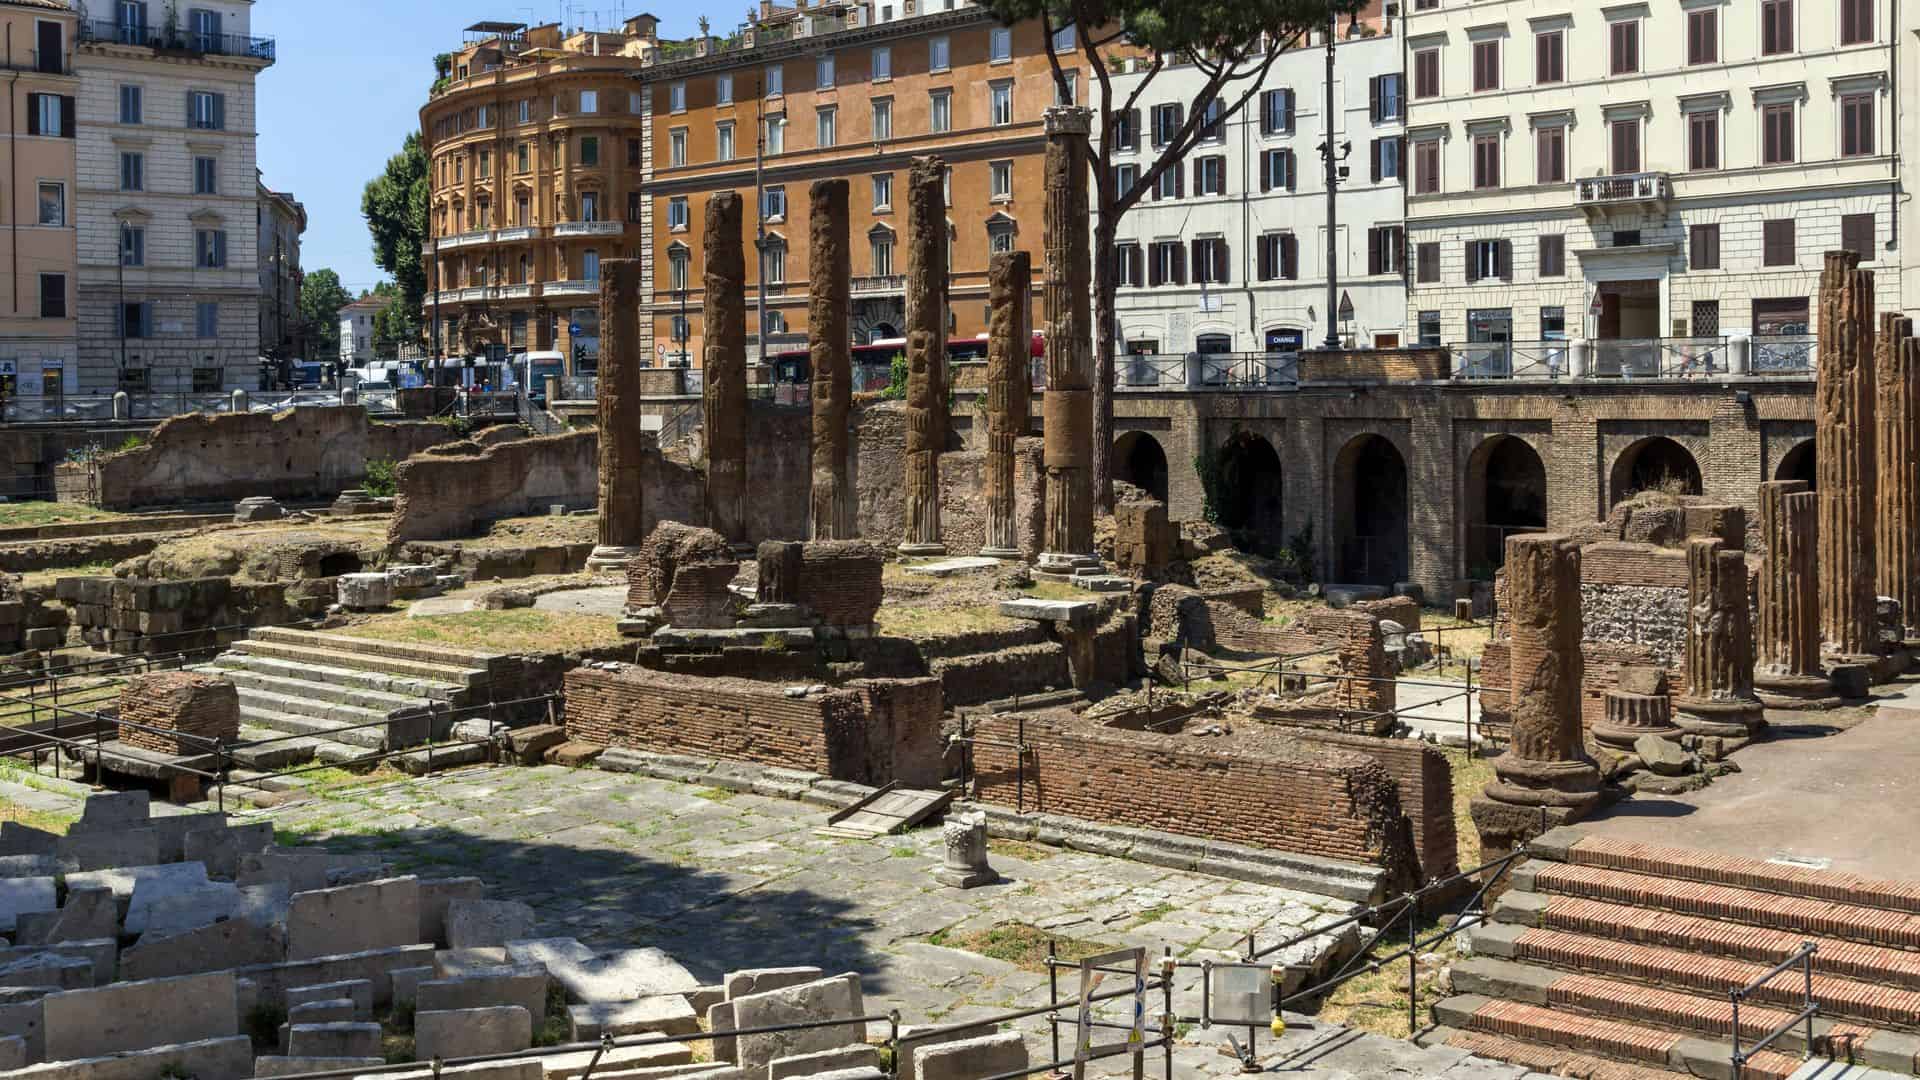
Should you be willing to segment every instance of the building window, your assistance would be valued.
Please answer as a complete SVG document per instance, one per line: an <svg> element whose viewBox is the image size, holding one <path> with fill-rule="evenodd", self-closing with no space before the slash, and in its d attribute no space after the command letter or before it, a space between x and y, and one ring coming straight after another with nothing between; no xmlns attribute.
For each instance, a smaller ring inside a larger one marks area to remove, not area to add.
<svg viewBox="0 0 1920 1080"><path fill-rule="evenodd" d="M1566 127L1558 125L1540 127L1535 133L1536 153L1536 182L1540 184L1557 184L1566 182L1566 160L1565 155Z"/></svg>
<svg viewBox="0 0 1920 1080"><path fill-rule="evenodd" d="M1203 285L1229 283L1228 248L1224 239L1217 237L1203 237L1192 240L1193 283Z"/></svg>
<svg viewBox="0 0 1920 1080"><path fill-rule="evenodd" d="M209 157L195 157L194 162L194 194L217 194L217 159Z"/></svg>
<svg viewBox="0 0 1920 1080"><path fill-rule="evenodd" d="M668 223L671 230L678 231L686 230L689 226L689 206L688 199L683 196L677 196L669 199L668 210Z"/></svg>
<svg viewBox="0 0 1920 1080"><path fill-rule="evenodd" d="M1219 155L1196 158L1195 165L1196 195L1223 195L1226 191L1226 157Z"/></svg>
<svg viewBox="0 0 1920 1080"><path fill-rule="evenodd" d="M1174 199L1182 196L1184 189L1184 171L1178 162L1172 162L1156 178L1153 197L1156 201L1162 199Z"/></svg>
<svg viewBox="0 0 1920 1080"><path fill-rule="evenodd" d="M1060 106L1073 106L1078 104L1078 96L1079 74L1078 70L1065 70L1060 73L1060 81L1056 83L1055 105Z"/></svg>
<svg viewBox="0 0 1920 1080"><path fill-rule="evenodd" d="M120 191L138 192L144 190L144 154L135 152L123 152L120 156Z"/></svg>
<svg viewBox="0 0 1920 1080"><path fill-rule="evenodd" d="M1261 157L1261 191L1283 190L1292 191L1296 187L1295 153L1290 149L1271 149L1263 151Z"/></svg>
<svg viewBox="0 0 1920 1080"><path fill-rule="evenodd" d="M188 127L197 129L210 130L221 130L225 129L224 116L224 103L225 95L203 91L191 91L189 96Z"/></svg>
<svg viewBox="0 0 1920 1080"><path fill-rule="evenodd" d="M1510 242L1502 240L1473 240L1466 243L1466 278L1469 283L1484 279L1495 278L1504 280L1510 278Z"/></svg>
<svg viewBox="0 0 1920 1080"><path fill-rule="evenodd" d="M1689 270L1711 270L1720 268L1720 228L1718 224L1696 224L1689 227Z"/></svg>
<svg viewBox="0 0 1920 1080"><path fill-rule="evenodd" d="M139 85L122 85L119 89L120 104L119 123L127 125L138 125L142 123L143 105L143 91Z"/></svg>
<svg viewBox="0 0 1920 1080"><path fill-rule="evenodd" d="M1718 300L1694 300L1691 305L1691 333L1697 338L1712 338L1719 337L1721 332L1720 307Z"/></svg>
<svg viewBox="0 0 1920 1080"><path fill-rule="evenodd" d="M892 178L891 174L874 174L872 178L872 208L877 211L891 210L891 202Z"/></svg>
<svg viewBox="0 0 1920 1080"><path fill-rule="evenodd" d="M1138 181L1139 171L1139 165L1132 163L1113 165L1113 191L1123 194L1130 191Z"/></svg>
<svg viewBox="0 0 1920 1080"><path fill-rule="evenodd" d="M784 240L777 237L769 238L765 247L761 265L763 278L768 285L781 285L785 283L786 247Z"/></svg>
<svg viewBox="0 0 1920 1080"><path fill-rule="evenodd" d="M1011 124L1013 120L1013 112L1011 98L1013 85L1009 82L997 82L990 85L990 111L991 123L995 126L1003 126Z"/></svg>
<svg viewBox="0 0 1920 1080"><path fill-rule="evenodd" d="M1263 233L1258 239L1256 250L1256 276L1260 281L1293 280L1298 278L1298 262L1297 239L1292 233L1278 232Z"/></svg>
<svg viewBox="0 0 1920 1080"><path fill-rule="evenodd" d="M675 291L686 291L689 287L689 275L690 253L686 248L677 245L669 251L669 288Z"/></svg>
<svg viewBox="0 0 1920 1080"><path fill-rule="evenodd" d="M1543 278L1557 278L1565 276L1565 238L1563 234L1543 234L1538 237L1538 260L1537 275Z"/></svg>
<svg viewBox="0 0 1920 1080"><path fill-rule="evenodd" d="M1763 55L1780 55L1794 52L1794 0L1761 0L1761 51Z"/></svg>
<svg viewBox="0 0 1920 1080"><path fill-rule="evenodd" d="M1072 24L1059 27L1055 30L1052 37L1051 45L1053 52L1067 52L1076 48L1077 40L1075 28Z"/></svg>
<svg viewBox="0 0 1920 1080"><path fill-rule="evenodd" d="M1479 134L1472 138L1473 165L1473 184L1476 189L1489 189L1500 187L1500 136L1496 134Z"/></svg>
<svg viewBox="0 0 1920 1080"><path fill-rule="evenodd" d="M1637 19L1626 18L1613 21L1609 26L1609 41L1610 73L1614 75L1637 73L1640 68L1639 26Z"/></svg>
<svg viewBox="0 0 1920 1080"><path fill-rule="evenodd" d="M1416 283L1438 283L1440 279L1440 244L1432 242L1417 244L1416 253Z"/></svg>
<svg viewBox="0 0 1920 1080"><path fill-rule="evenodd" d="M1792 103L1778 103L1764 106L1761 113L1763 143L1762 152L1762 164L1779 164L1792 163L1795 159L1794 131L1795 107Z"/></svg>
<svg viewBox="0 0 1920 1080"><path fill-rule="evenodd" d="M1397 73L1374 76L1370 81L1369 106L1370 120L1376 124L1400 119L1403 114L1403 76Z"/></svg>
<svg viewBox="0 0 1920 1080"><path fill-rule="evenodd" d="M1472 64L1473 90L1478 93L1500 89L1500 42L1496 39L1472 42Z"/></svg>
<svg viewBox="0 0 1920 1080"><path fill-rule="evenodd" d="M1401 136L1391 136L1373 140L1370 149L1371 180L1376 183L1386 180L1397 180L1403 176L1402 161L1404 142Z"/></svg>
<svg viewBox="0 0 1920 1080"><path fill-rule="evenodd" d="M523 174L530 171L530 151L529 144L522 142L516 146L516 172Z"/></svg>
<svg viewBox="0 0 1920 1080"><path fill-rule="evenodd" d="M1873 261L1876 251L1876 237L1875 214L1869 213L1843 215L1841 219L1841 249L1856 252L1862 262Z"/></svg>
<svg viewBox="0 0 1920 1080"><path fill-rule="evenodd" d="M1115 149L1127 151L1137 151L1140 125L1140 111L1136 108L1116 111L1113 115L1113 144Z"/></svg>
<svg viewBox="0 0 1920 1080"><path fill-rule="evenodd" d="M1413 94L1416 99L1428 99L1440 96L1440 49L1435 48L1421 50L1414 53L1414 69Z"/></svg>
<svg viewBox="0 0 1920 1080"><path fill-rule="evenodd" d="M816 89L832 89L835 84L836 74L834 53L829 52L816 55Z"/></svg>
<svg viewBox="0 0 1920 1080"><path fill-rule="evenodd" d="M786 217L787 204L783 185L769 185L763 189L762 216L769 221L781 221Z"/></svg>
<svg viewBox="0 0 1920 1080"><path fill-rule="evenodd" d="M579 113L584 114L593 114L598 112L598 96L596 90L581 90L579 96ZM684 83L680 83L682 98L681 109L684 110Z"/></svg>
<svg viewBox="0 0 1920 1080"><path fill-rule="evenodd" d="M990 254L1008 253L1014 250L1015 231L1011 222L1003 221L989 222L987 228Z"/></svg>
<svg viewBox="0 0 1920 1080"><path fill-rule="evenodd" d="M781 65L775 64L768 66L765 70L765 96L769 97L783 95L784 71Z"/></svg>
<svg viewBox="0 0 1920 1080"><path fill-rule="evenodd" d="M491 154L490 150L483 148L478 153L476 177L480 179L490 178L491 168Z"/></svg>
<svg viewBox="0 0 1920 1080"><path fill-rule="evenodd" d="M1178 240L1168 241L1157 241L1152 244L1149 282L1151 286L1174 285L1184 285L1186 277L1185 264L1185 245Z"/></svg>
<svg viewBox="0 0 1920 1080"><path fill-rule="evenodd" d="M1871 156L1876 150L1874 106L1873 94L1848 94L1840 99L1841 131L1841 153L1842 157Z"/></svg>
<svg viewBox="0 0 1920 1080"><path fill-rule="evenodd" d="M889 46L876 46L870 52L871 78L875 81L891 79L891 50Z"/></svg>
<svg viewBox="0 0 1920 1080"><path fill-rule="evenodd" d="M1156 148L1168 146L1177 135L1182 124L1183 110L1179 104L1160 104L1153 107L1153 144Z"/></svg>
<svg viewBox="0 0 1920 1080"><path fill-rule="evenodd" d="M1840 12L1840 44L1847 45L1870 43L1875 39L1874 29L1873 0L1839 0Z"/></svg>
<svg viewBox="0 0 1920 1080"><path fill-rule="evenodd" d="M894 275L894 235L890 230L876 229L870 235L870 253L873 275L879 277L888 277Z"/></svg>
<svg viewBox="0 0 1920 1080"><path fill-rule="evenodd" d="M951 91L943 89L930 93L930 130L934 133L945 133L951 130Z"/></svg>
<svg viewBox="0 0 1920 1080"><path fill-rule="evenodd" d="M1401 226L1383 226L1368 229L1368 275L1401 274L1404 269L1403 263L1405 242L1404 231Z"/></svg>
<svg viewBox="0 0 1920 1080"><path fill-rule="evenodd" d="M732 161L735 155L735 126L732 121L716 124L716 161Z"/></svg>
<svg viewBox="0 0 1920 1080"><path fill-rule="evenodd" d="M893 136L891 99L874 99L872 103L873 114L872 119L873 138L877 141L890 140Z"/></svg>
<svg viewBox="0 0 1920 1080"><path fill-rule="evenodd" d="M942 72L950 69L950 45L948 35L935 35L929 39L929 71L934 72Z"/></svg>
<svg viewBox="0 0 1920 1080"><path fill-rule="evenodd" d="M598 192L588 191L580 195L581 222L598 222L601 218L598 203L599 196ZM476 224L480 223L476 219Z"/></svg>
<svg viewBox="0 0 1920 1080"><path fill-rule="evenodd" d="M203 339L218 338L219 306L217 302L199 302L196 306L196 336Z"/></svg>
<svg viewBox="0 0 1920 1080"><path fill-rule="evenodd" d="M598 136L583 136L580 140L580 165L590 167L596 167L600 164L599 141Z"/></svg>
<svg viewBox="0 0 1920 1080"><path fill-rule="evenodd" d="M989 52L990 62L996 63L1009 61L1011 57L1011 29L1007 27L993 27L990 32L990 47Z"/></svg>
<svg viewBox="0 0 1920 1080"><path fill-rule="evenodd" d="M598 282L600 275L600 263L598 251L594 249L587 249L582 254L582 280L589 282Z"/></svg>
<svg viewBox="0 0 1920 1080"><path fill-rule="evenodd" d="M1436 347L1442 344L1441 315L1439 311L1420 311L1418 315L1417 323L1418 343L1424 347Z"/></svg>
<svg viewBox="0 0 1920 1080"><path fill-rule="evenodd" d="M522 99L518 104L518 123L525 124L531 123L532 115L531 113L532 99Z"/></svg>
<svg viewBox="0 0 1920 1080"><path fill-rule="evenodd" d="M1717 170L1720 166L1719 143L1719 114L1717 110L1708 109L1688 113L1687 119L1689 136L1688 162L1690 171Z"/></svg>
<svg viewBox="0 0 1920 1080"><path fill-rule="evenodd" d="M1687 12L1687 62L1691 65L1711 64L1718 61L1718 10L1714 8L1702 8Z"/></svg>
<svg viewBox="0 0 1920 1080"><path fill-rule="evenodd" d="M627 219L628 223L637 223L641 222L643 198L640 192L631 190L628 194Z"/></svg>
<svg viewBox="0 0 1920 1080"><path fill-rule="evenodd" d="M68 96L45 94L28 94L29 134L72 138L75 134L75 98Z"/></svg>
<svg viewBox="0 0 1920 1080"><path fill-rule="evenodd" d="M1013 166L1011 161L995 161L990 163L990 196L994 199L1003 200L1012 198Z"/></svg>
<svg viewBox="0 0 1920 1080"><path fill-rule="evenodd" d="M784 153L784 140L785 122L784 118L768 118L764 125L764 129L766 153L770 155L776 155Z"/></svg>
<svg viewBox="0 0 1920 1080"><path fill-rule="evenodd" d="M42 226L62 227L66 226L65 199L65 184L56 182L39 182L38 187L38 208L37 223Z"/></svg>
<svg viewBox="0 0 1920 1080"><path fill-rule="evenodd" d="M1767 220L1763 224L1763 266L1791 266L1797 263L1796 238L1796 222L1792 218Z"/></svg>
<svg viewBox="0 0 1920 1080"><path fill-rule="evenodd" d="M830 106L816 109L817 147L831 147L837 144L837 108Z"/></svg>
<svg viewBox="0 0 1920 1080"><path fill-rule="evenodd" d="M1441 191L1440 173L1441 169L1440 139L1424 139L1414 143L1415 158L1414 165L1414 189L1416 194L1432 194Z"/></svg>
<svg viewBox="0 0 1920 1080"><path fill-rule="evenodd" d="M715 77L715 97L717 105L729 105L733 103L734 84L732 74L720 74Z"/></svg>
<svg viewBox="0 0 1920 1080"><path fill-rule="evenodd" d="M150 302L122 303L119 308L118 328L121 336L129 338L146 338L151 336L152 326L152 306Z"/></svg>
<svg viewBox="0 0 1920 1080"><path fill-rule="evenodd" d="M1541 85L1562 83L1565 79L1564 30L1541 31L1535 35L1536 83Z"/></svg>
<svg viewBox="0 0 1920 1080"><path fill-rule="evenodd" d="M1542 306L1540 312L1541 340L1556 341L1566 339L1566 321L1565 308L1561 306Z"/></svg>
<svg viewBox="0 0 1920 1080"><path fill-rule="evenodd" d="M1290 88L1265 90L1262 95L1261 135L1291 134L1294 129L1294 93ZM1163 145L1157 138L1156 144Z"/></svg>
<svg viewBox="0 0 1920 1080"><path fill-rule="evenodd" d="M66 318L68 309L66 283L66 275L58 273L43 273L39 275L40 293L40 318Z"/></svg>
<svg viewBox="0 0 1920 1080"><path fill-rule="evenodd" d="M1200 142L1222 143L1225 137L1224 122L1225 107L1223 102L1216 98L1211 100L1203 107L1202 118L1197 137Z"/></svg>
<svg viewBox="0 0 1920 1080"><path fill-rule="evenodd" d="M1639 173L1641 165L1640 142L1641 120L1637 118L1615 120L1608 122L1612 173L1618 175Z"/></svg>
<svg viewBox="0 0 1920 1080"><path fill-rule="evenodd" d="M1115 244L1113 269L1114 281L1117 287L1137 287L1142 285L1142 271L1141 252L1138 243L1127 242Z"/></svg>
<svg viewBox="0 0 1920 1080"><path fill-rule="evenodd" d="M685 128L677 128L670 131L669 142L669 165L674 167L687 165L687 133Z"/></svg>
<svg viewBox="0 0 1920 1080"><path fill-rule="evenodd" d="M627 164L629 168L641 168L641 140L637 138L628 138L626 142L627 150Z"/></svg>

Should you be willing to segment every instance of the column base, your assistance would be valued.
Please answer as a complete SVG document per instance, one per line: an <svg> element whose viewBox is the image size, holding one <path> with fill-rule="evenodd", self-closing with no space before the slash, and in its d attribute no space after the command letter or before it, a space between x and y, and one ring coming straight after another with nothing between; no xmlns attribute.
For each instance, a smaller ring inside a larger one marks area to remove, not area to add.
<svg viewBox="0 0 1920 1080"><path fill-rule="evenodd" d="M1510 751L1492 762L1497 779L1486 785L1483 798L1514 806L1566 810L1580 817L1593 809L1601 799L1600 772L1596 764L1583 758L1564 761L1537 761L1515 757Z"/></svg>
<svg viewBox="0 0 1920 1080"><path fill-rule="evenodd" d="M1709 700L1680 697L1674 701L1674 723L1687 734L1727 738L1749 738L1765 726L1763 706L1758 699Z"/></svg>
<svg viewBox="0 0 1920 1080"><path fill-rule="evenodd" d="M897 550L902 557L936 557L948 554L948 549L943 543L933 542L931 543L902 543Z"/></svg>
<svg viewBox="0 0 1920 1080"><path fill-rule="evenodd" d="M932 870L932 876L938 883L952 888L969 889L998 882L1001 876L989 867L969 870L941 866Z"/></svg>
<svg viewBox="0 0 1920 1080"><path fill-rule="evenodd" d="M624 569L640 556L642 549L637 546L609 545L595 546L584 567L590 571Z"/></svg>
<svg viewBox="0 0 1920 1080"><path fill-rule="evenodd" d="M1617 726L1598 723L1589 730L1596 741L1609 748L1630 752L1639 738L1646 735L1653 735L1677 743L1684 733L1682 729L1672 724L1656 727L1639 727Z"/></svg>
<svg viewBox="0 0 1920 1080"><path fill-rule="evenodd" d="M1790 674L1770 675L1756 672L1754 679L1755 696L1768 709L1791 710L1808 710L1838 707L1843 702L1831 679L1823 675L1796 675Z"/></svg>
<svg viewBox="0 0 1920 1080"><path fill-rule="evenodd" d="M1024 552L1017 548L988 547L981 548L979 554L982 557L1014 561L1024 561Z"/></svg>

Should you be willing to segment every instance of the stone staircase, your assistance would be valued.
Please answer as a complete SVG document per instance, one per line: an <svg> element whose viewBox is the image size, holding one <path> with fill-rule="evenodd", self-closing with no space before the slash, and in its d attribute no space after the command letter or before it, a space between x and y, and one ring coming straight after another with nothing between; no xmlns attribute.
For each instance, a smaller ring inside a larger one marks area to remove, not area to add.
<svg viewBox="0 0 1920 1080"><path fill-rule="evenodd" d="M1472 955L1453 967L1453 996L1434 1006L1435 1028L1422 1038L1555 1075L1600 1077L1731 1076L1732 1015L1728 992L1746 985L1811 941L1818 947L1813 959L1814 1054L1903 1077L1920 1071L1920 879L1894 881L1681 848L1585 837L1572 829L1555 829L1537 840L1491 912L1491 922L1472 930ZM1745 1046L1797 1014L1806 986L1797 964L1743 999L1738 1017ZM1745 1067L1747 1080L1783 1080L1805 1069L1805 1025L1798 1025Z"/></svg>
<svg viewBox="0 0 1920 1080"><path fill-rule="evenodd" d="M239 691L243 743L289 735L302 737L233 752L235 764L259 774L312 761L346 761L372 753L399 749L446 737L454 719L448 712L493 701L517 672L517 661L499 655L441 646L381 641L338 634L278 628L258 628L197 671L228 677Z"/></svg>

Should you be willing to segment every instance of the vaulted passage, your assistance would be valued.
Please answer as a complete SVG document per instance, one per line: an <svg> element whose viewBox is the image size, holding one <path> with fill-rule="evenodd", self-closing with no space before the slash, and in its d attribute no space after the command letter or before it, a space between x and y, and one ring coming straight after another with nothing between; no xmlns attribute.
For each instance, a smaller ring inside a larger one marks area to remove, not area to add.
<svg viewBox="0 0 1920 1080"><path fill-rule="evenodd" d="M1524 439L1500 434L1481 443L1469 458L1465 495L1468 525L1464 555L1468 577L1487 581L1504 562L1504 546L1507 536L1540 530L1546 523L1546 471L1539 455Z"/></svg>
<svg viewBox="0 0 1920 1080"><path fill-rule="evenodd" d="M1810 490L1817 489L1817 474L1815 456L1815 440L1808 439L1793 448L1782 458L1774 476L1775 480L1786 481L1793 480L1802 481L1808 484Z"/></svg>
<svg viewBox="0 0 1920 1080"><path fill-rule="evenodd" d="M1259 435L1242 431L1232 436L1219 453L1220 472L1217 495L1219 525L1234 535L1236 544L1243 549L1270 555L1284 545L1282 510L1283 479L1279 457L1270 443Z"/></svg>
<svg viewBox="0 0 1920 1080"><path fill-rule="evenodd" d="M1691 453L1673 440L1660 435L1640 440L1622 452L1611 470L1609 490L1611 505L1642 492L1657 491L1676 496L1700 495L1703 489L1700 468Z"/></svg>
<svg viewBox="0 0 1920 1080"><path fill-rule="evenodd" d="M1341 583L1391 586L1409 577L1408 467L1399 450L1386 438L1370 433L1351 440L1336 457L1333 480L1334 510L1332 529L1334 542L1334 578Z"/></svg>
<svg viewBox="0 0 1920 1080"><path fill-rule="evenodd" d="M1152 435L1142 432L1127 432L1116 441L1114 455L1116 478L1131 484L1164 502L1168 496L1168 461L1164 450Z"/></svg>

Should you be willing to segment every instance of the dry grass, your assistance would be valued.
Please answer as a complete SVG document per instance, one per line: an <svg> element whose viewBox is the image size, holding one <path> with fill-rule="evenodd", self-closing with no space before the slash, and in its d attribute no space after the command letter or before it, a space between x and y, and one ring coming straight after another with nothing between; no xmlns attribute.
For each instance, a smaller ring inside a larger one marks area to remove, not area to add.
<svg viewBox="0 0 1920 1080"><path fill-rule="evenodd" d="M1470 816L1470 802L1494 777L1491 758L1474 755L1463 749L1442 748L1451 766L1458 863L1463 868L1475 867L1482 863L1480 841Z"/></svg>
<svg viewBox="0 0 1920 1080"><path fill-rule="evenodd" d="M47 720L52 719L53 683L43 682L0 688L0 728L25 725L36 719ZM73 677L60 678L58 704L63 710L98 711L115 703L126 680L121 676ZM84 722L79 718L63 713L63 723L70 720L77 724Z"/></svg>
<svg viewBox="0 0 1920 1080"><path fill-rule="evenodd" d="M498 520L492 523L484 534L477 538L464 541L465 546L476 548L513 548L557 544L592 543L598 539L598 518L594 515L571 515L559 516L541 515Z"/></svg>
<svg viewBox="0 0 1920 1080"><path fill-rule="evenodd" d="M401 614L379 617L337 632L355 637L491 651L538 653L576 652L620 644L625 640L618 633L615 620L606 616L525 609L494 611L470 611L442 615L411 617Z"/></svg>
<svg viewBox="0 0 1920 1080"><path fill-rule="evenodd" d="M1000 615L995 604L947 608L931 607L889 602L882 605L876 617L876 626L879 634L916 640L963 633L1019 629L1024 623Z"/></svg>
<svg viewBox="0 0 1920 1080"><path fill-rule="evenodd" d="M968 951L1010 963L1027 972L1046 973L1049 941L1053 942L1057 959L1071 961L1100 954L1110 948L1098 943L1057 936L1025 923L1007 921L987 929L948 936L945 932L935 933L929 940L931 944Z"/></svg>
<svg viewBox="0 0 1920 1080"><path fill-rule="evenodd" d="M128 519L131 515L104 510L83 504L36 501L0 503L0 528L33 527L56 524L65 524Z"/></svg>
<svg viewBox="0 0 1920 1080"><path fill-rule="evenodd" d="M1416 953L1415 984L1417 1026L1410 1028L1408 1002L1408 960L1404 955L1378 970L1366 971L1342 984L1327 997L1317 1015L1320 1020L1403 1040L1428 1023L1431 1007L1450 994L1440 975L1459 955L1452 936L1435 942L1430 940L1442 925L1440 921L1428 916L1419 923L1418 934L1424 946ZM1369 959L1384 959L1406 948L1407 934L1404 920L1376 942L1367 952ZM1427 962L1418 962L1417 957L1428 957Z"/></svg>

